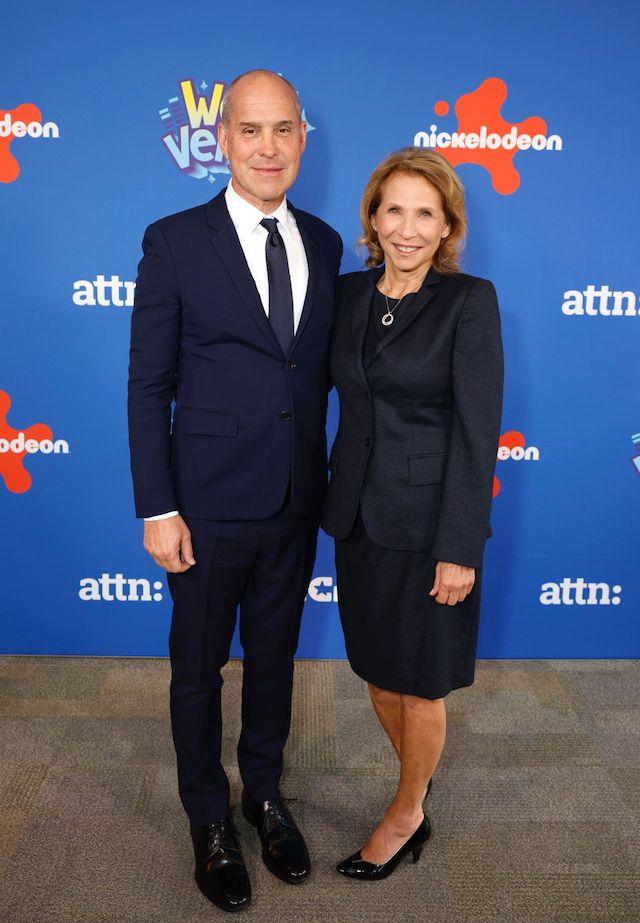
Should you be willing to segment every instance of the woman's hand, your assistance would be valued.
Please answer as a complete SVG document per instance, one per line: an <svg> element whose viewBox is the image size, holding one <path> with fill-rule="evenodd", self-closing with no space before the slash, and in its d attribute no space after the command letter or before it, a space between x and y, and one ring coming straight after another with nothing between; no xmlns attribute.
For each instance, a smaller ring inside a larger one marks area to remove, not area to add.
<svg viewBox="0 0 640 923"><path fill-rule="evenodd" d="M459 602L463 601L470 592L475 582L475 568L452 563L438 561L436 565L434 585L428 594L436 597L436 602L452 606Z"/></svg>

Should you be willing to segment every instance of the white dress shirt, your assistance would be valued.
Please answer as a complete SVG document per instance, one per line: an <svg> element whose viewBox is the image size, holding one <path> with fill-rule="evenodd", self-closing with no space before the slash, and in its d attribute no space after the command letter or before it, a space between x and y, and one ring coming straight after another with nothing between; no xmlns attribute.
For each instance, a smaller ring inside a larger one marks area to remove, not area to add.
<svg viewBox="0 0 640 923"><path fill-rule="evenodd" d="M269 317L269 288L266 255L266 243L269 232L259 223L265 218L277 218L278 228L284 242L289 268L293 300L293 308L294 336L297 331L302 312L308 284L308 265L303 242L295 218L288 208L286 196L274 212L265 214L238 194L233 187L231 179L225 190L225 201L252 276L255 282L265 313ZM172 511L154 516L144 518L146 522L178 515L178 511Z"/></svg>

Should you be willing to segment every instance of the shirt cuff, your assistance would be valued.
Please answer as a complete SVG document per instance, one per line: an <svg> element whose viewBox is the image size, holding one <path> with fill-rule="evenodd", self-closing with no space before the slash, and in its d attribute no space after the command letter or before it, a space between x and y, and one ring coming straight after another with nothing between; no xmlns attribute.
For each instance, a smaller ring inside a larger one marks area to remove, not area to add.
<svg viewBox="0 0 640 923"><path fill-rule="evenodd" d="M164 519L179 515L179 511L171 511L169 512L149 517L144 517L144 521L155 521Z"/></svg>

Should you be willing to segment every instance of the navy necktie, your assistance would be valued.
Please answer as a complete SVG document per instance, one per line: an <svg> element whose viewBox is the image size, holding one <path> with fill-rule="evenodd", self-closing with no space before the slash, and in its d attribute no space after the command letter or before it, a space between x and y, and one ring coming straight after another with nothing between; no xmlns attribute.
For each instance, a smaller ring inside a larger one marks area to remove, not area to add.
<svg viewBox="0 0 640 923"><path fill-rule="evenodd" d="M294 334L293 309L293 298L287 256L284 242L277 228L278 222L276 218L265 218L260 223L268 232L268 237L266 243L266 258L269 287L269 320L284 353L287 354Z"/></svg>

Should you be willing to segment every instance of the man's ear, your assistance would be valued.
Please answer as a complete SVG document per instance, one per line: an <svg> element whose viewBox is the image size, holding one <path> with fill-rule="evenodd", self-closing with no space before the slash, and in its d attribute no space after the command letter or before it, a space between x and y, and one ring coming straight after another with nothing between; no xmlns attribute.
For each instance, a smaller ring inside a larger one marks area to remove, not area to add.
<svg viewBox="0 0 640 923"><path fill-rule="evenodd" d="M221 120L218 125L218 142L222 150L224 156L227 157L227 136L226 129L224 124Z"/></svg>

